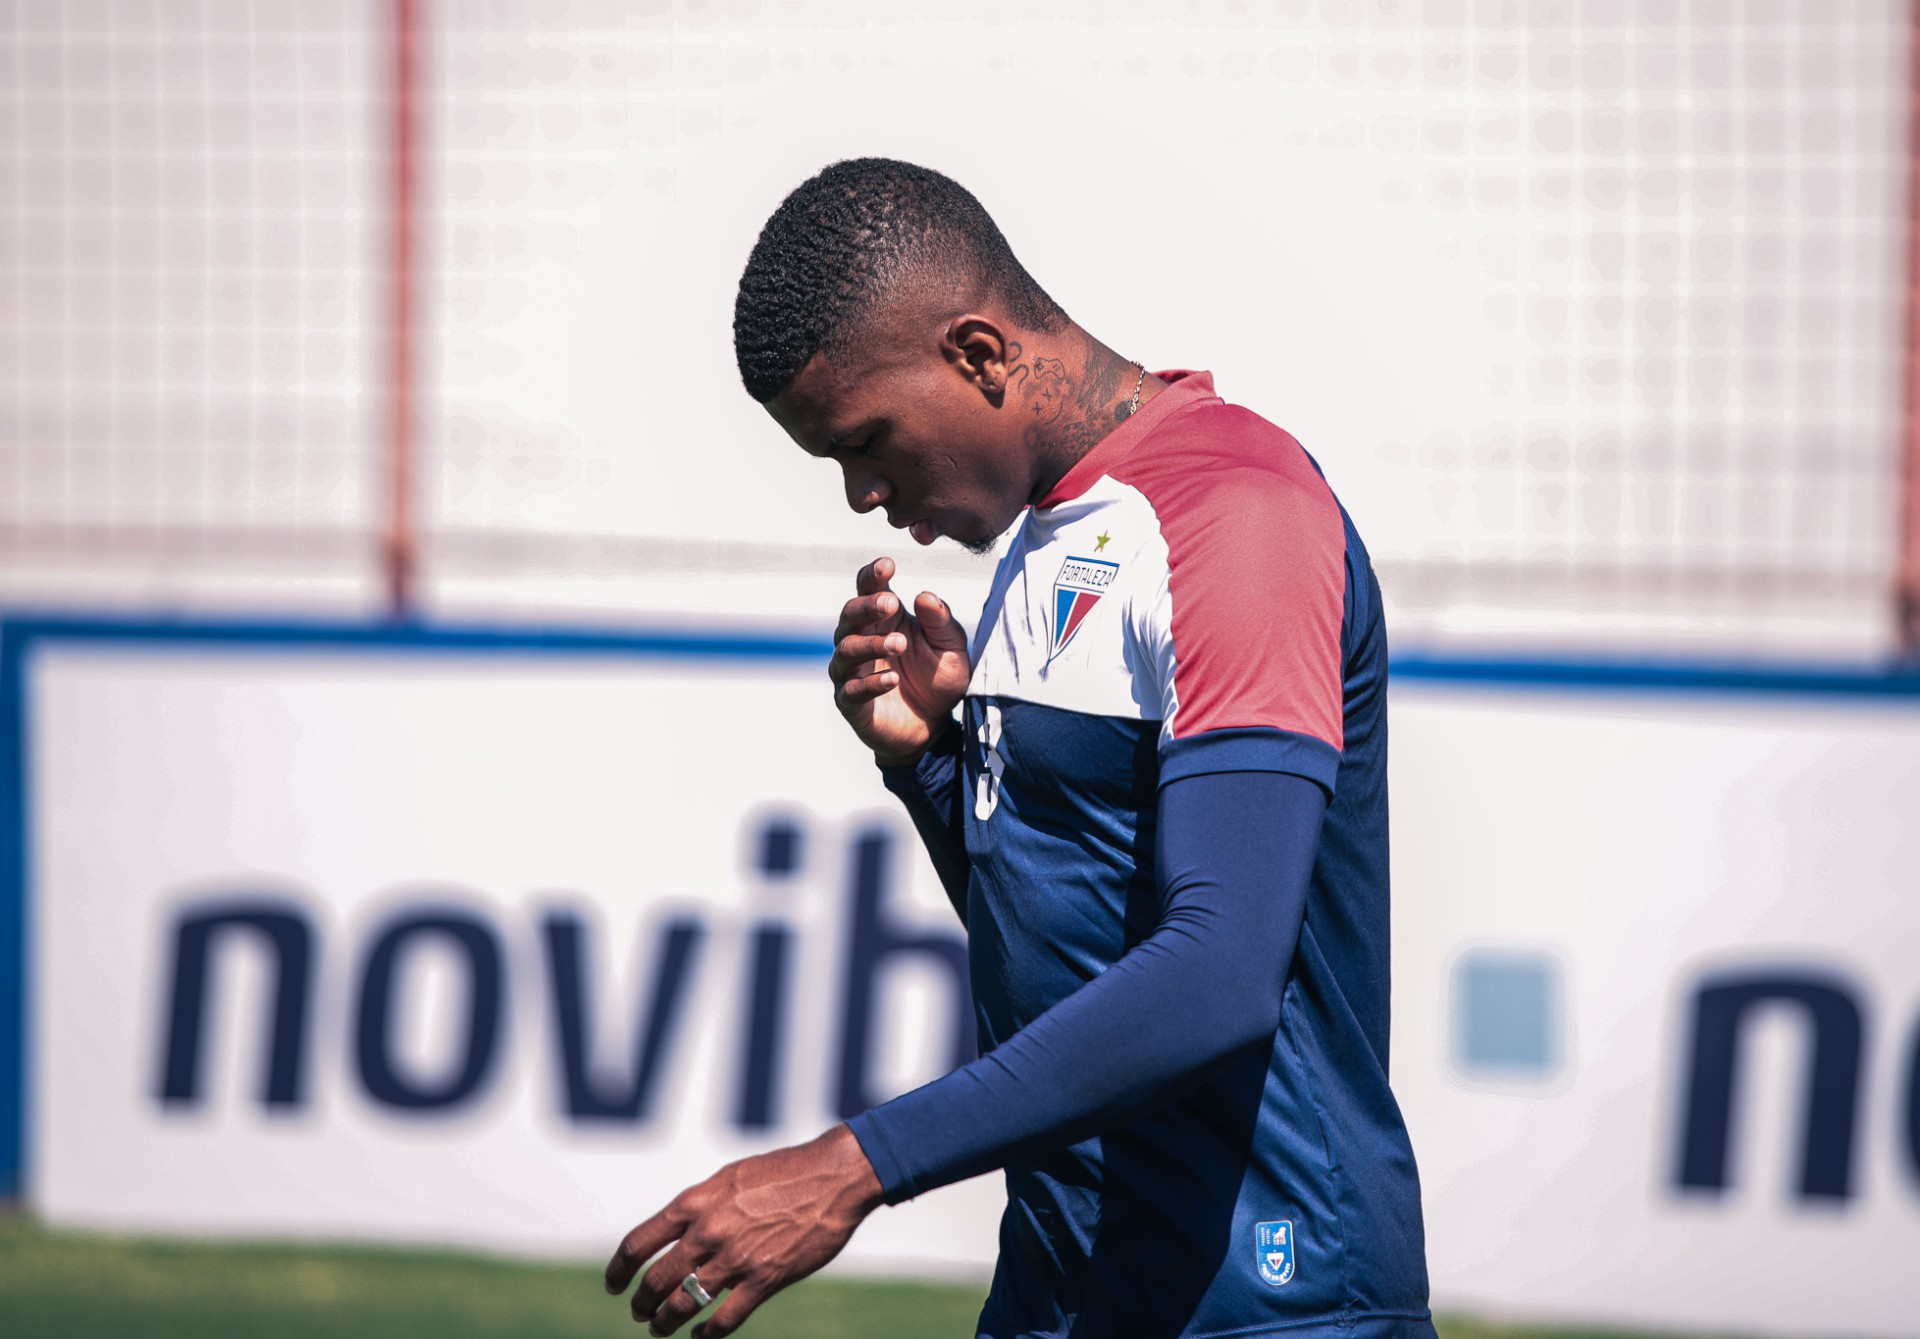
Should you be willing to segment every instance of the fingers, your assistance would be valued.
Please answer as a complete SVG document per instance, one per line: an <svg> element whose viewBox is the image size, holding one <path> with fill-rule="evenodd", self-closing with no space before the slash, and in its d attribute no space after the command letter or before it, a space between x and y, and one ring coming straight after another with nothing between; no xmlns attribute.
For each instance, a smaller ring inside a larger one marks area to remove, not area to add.
<svg viewBox="0 0 1920 1339"><path fill-rule="evenodd" d="M888 669L862 677L848 679L840 685L837 691L837 700L844 712L851 713L864 705L893 691L901 685L898 672Z"/></svg>
<svg viewBox="0 0 1920 1339"><path fill-rule="evenodd" d="M691 1331L696 1339L722 1339L734 1333L765 1298L750 1284L745 1284L730 1292L711 1317Z"/></svg>
<svg viewBox="0 0 1920 1339"><path fill-rule="evenodd" d="M844 712L850 712L897 687L901 680L887 657L902 655L908 646L905 635L897 632L881 636L854 636L842 638L828 666L830 680L834 683L836 700Z"/></svg>
<svg viewBox="0 0 1920 1339"><path fill-rule="evenodd" d="M857 631L882 632L890 630L876 625L897 618L903 611L902 601L891 590L889 582L894 572L894 560L881 556L860 569L856 576L856 596L843 606L835 635L837 640Z"/></svg>
<svg viewBox="0 0 1920 1339"><path fill-rule="evenodd" d="M659 1213L632 1229L621 1242L605 1270L605 1288L611 1294L617 1295L624 1291L642 1265L661 1249L680 1236L685 1224L684 1218L675 1205L670 1205Z"/></svg>
<svg viewBox="0 0 1920 1339"><path fill-rule="evenodd" d="M910 639L900 626L904 611L900 599L885 586L893 571L892 560L882 557L862 568L855 582L861 593L844 605L835 632L835 650L829 662L828 673L842 711L849 713L898 686L900 680L887 658L905 655Z"/></svg>
<svg viewBox="0 0 1920 1339"><path fill-rule="evenodd" d="M890 657L904 655L910 642L905 632L890 631L883 634L849 634L838 639L828 667L829 677L836 683L875 672L875 663Z"/></svg>
<svg viewBox="0 0 1920 1339"><path fill-rule="evenodd" d="M648 1269L634 1295L630 1307L633 1320L647 1323L650 1335L662 1336L671 1334L700 1311L703 1306L681 1286L690 1273L694 1275L711 1296L720 1294L725 1286L725 1273L710 1259L696 1265L694 1256L684 1240Z"/></svg>
<svg viewBox="0 0 1920 1339"><path fill-rule="evenodd" d="M912 629L902 601L889 590L854 597L843 606L835 631L836 661L844 673L861 660L905 653L909 640L904 634ZM966 633L944 601L930 592L921 592L916 598L912 613L932 641L943 650L966 645Z"/></svg>
<svg viewBox="0 0 1920 1339"><path fill-rule="evenodd" d="M722 1285L703 1277L700 1281L710 1294L718 1297L718 1305L713 1314L691 1331L695 1339L721 1339L735 1332L767 1297L753 1282L743 1282L720 1297ZM649 1333L658 1336L671 1335L701 1310L695 1299L677 1286L674 1295L663 1301L648 1322Z"/></svg>
<svg viewBox="0 0 1920 1339"><path fill-rule="evenodd" d="M881 556L861 568L856 575L856 591L862 595L870 595L890 589L889 583L895 571L895 564L890 557Z"/></svg>
<svg viewBox="0 0 1920 1339"><path fill-rule="evenodd" d="M843 605L835 632L836 640L855 633L883 633L896 627L902 611L901 601L890 590L868 595L857 596Z"/></svg>
<svg viewBox="0 0 1920 1339"><path fill-rule="evenodd" d="M688 1255L683 1241L661 1256L641 1276L630 1301L630 1311L635 1322L652 1322L662 1307L672 1300L680 1283L691 1270L687 1266Z"/></svg>
<svg viewBox="0 0 1920 1339"><path fill-rule="evenodd" d="M914 611L924 634L932 645L941 650L964 650L968 641L966 630L954 616L949 606L937 595L923 591L915 598Z"/></svg>

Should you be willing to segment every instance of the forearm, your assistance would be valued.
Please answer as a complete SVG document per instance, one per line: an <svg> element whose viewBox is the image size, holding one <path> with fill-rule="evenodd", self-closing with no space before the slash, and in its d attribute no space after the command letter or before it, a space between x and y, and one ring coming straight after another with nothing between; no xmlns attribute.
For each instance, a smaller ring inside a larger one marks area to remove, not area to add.
<svg viewBox="0 0 1920 1339"><path fill-rule="evenodd" d="M927 851L936 872L964 926L967 913L968 866L964 843L963 779L960 757L962 730L949 722L914 763L880 767L885 787L901 800Z"/></svg>
<svg viewBox="0 0 1920 1339"><path fill-rule="evenodd" d="M1040 1149L1075 1142L1179 1095L1224 1057L1273 1033L1279 1024L1281 993L1299 931L1325 797L1317 784L1279 772L1194 776L1168 785L1162 793L1158 874L1164 897L1162 919L1150 935L1115 964L980 1060L849 1122L880 1176L890 1203L1002 1165Z"/></svg>

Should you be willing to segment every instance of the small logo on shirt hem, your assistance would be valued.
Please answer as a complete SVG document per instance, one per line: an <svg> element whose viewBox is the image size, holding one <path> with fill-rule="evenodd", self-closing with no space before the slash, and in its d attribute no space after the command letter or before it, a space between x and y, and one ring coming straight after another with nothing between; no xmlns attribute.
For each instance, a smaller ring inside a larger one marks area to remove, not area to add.
<svg viewBox="0 0 1920 1339"><path fill-rule="evenodd" d="M1278 1287L1287 1283L1293 1276L1295 1264L1295 1247L1293 1225L1290 1220L1256 1224L1256 1263L1260 1278L1269 1285Z"/></svg>
<svg viewBox="0 0 1920 1339"><path fill-rule="evenodd" d="M1061 653L1079 630L1095 605L1113 583L1120 565L1110 561L1069 555L1065 560L1054 585L1052 637L1048 657L1049 663Z"/></svg>

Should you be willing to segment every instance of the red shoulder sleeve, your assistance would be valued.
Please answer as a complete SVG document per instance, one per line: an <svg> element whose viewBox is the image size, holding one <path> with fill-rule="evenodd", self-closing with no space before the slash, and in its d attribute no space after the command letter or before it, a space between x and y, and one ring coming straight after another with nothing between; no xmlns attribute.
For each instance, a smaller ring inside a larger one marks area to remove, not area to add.
<svg viewBox="0 0 1920 1339"><path fill-rule="evenodd" d="M1345 592L1345 530L1338 504L1301 446L1290 435L1240 407L1215 405L1195 408L1166 424L1149 448L1134 452L1114 476L1138 489L1152 505L1168 550L1167 636L1173 652L1169 682L1163 685L1166 739L1175 742L1220 729L1271 729L1341 748L1343 705L1340 646Z"/></svg>

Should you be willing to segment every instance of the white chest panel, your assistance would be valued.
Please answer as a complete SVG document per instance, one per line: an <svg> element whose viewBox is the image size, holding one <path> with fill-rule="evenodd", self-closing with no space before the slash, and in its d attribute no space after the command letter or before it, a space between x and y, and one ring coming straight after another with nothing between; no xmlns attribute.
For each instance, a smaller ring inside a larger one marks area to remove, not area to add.
<svg viewBox="0 0 1920 1339"><path fill-rule="evenodd" d="M1140 720L1159 720L1165 711L1164 687L1172 682L1167 547L1151 504L1137 489L1105 477L1078 498L1027 515L999 569L974 640L970 695L1008 697L1078 712Z"/></svg>

